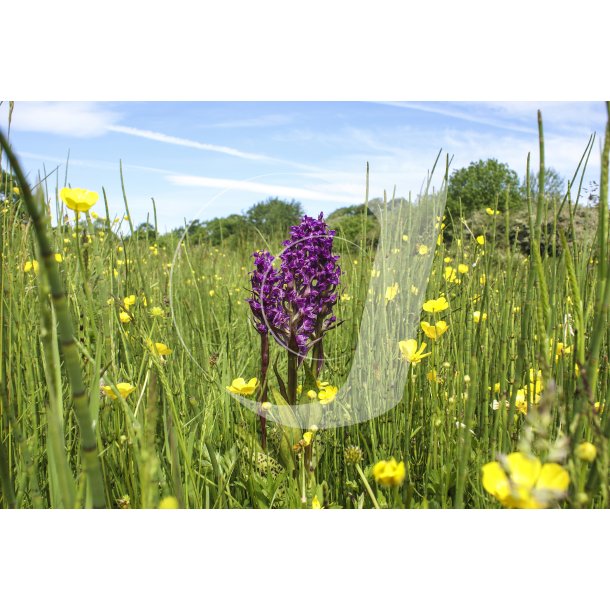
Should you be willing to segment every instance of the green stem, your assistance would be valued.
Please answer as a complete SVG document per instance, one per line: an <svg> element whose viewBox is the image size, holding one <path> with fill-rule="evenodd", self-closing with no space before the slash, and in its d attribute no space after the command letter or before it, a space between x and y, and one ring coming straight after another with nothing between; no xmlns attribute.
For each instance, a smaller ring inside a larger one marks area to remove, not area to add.
<svg viewBox="0 0 610 610"><path fill-rule="evenodd" d="M58 335L64 359L65 367L72 391L75 416L80 430L83 467L88 480L93 508L105 508L105 500L104 485L95 432L93 428L87 393L83 380L80 360L74 337L74 330L68 307L67 298L62 285L57 264L47 233L46 218L43 213L44 207L40 202L35 202L20 165L4 135L0 132L0 145L6 153L10 164L18 180L26 207L32 219L42 262L50 284L52 301L56 311L58 327Z"/></svg>
<svg viewBox="0 0 610 610"><path fill-rule="evenodd" d="M359 464L356 464L356 469L375 508L380 510L380 507L374 494Z"/></svg>
<svg viewBox="0 0 610 610"><path fill-rule="evenodd" d="M13 485L10 475L6 450L3 439L0 434L0 478L2 485L2 490L5 502L8 507L13 509L16 508L16 502Z"/></svg>
<svg viewBox="0 0 610 610"><path fill-rule="evenodd" d="M598 288L596 298L596 316L593 329L587 369L587 379L590 401L594 401L599 370L599 354L604 333L604 329L610 304L610 279L608 275L608 173L610 150L610 102L606 102L608 118L601 161L601 168L599 206L599 269Z"/></svg>

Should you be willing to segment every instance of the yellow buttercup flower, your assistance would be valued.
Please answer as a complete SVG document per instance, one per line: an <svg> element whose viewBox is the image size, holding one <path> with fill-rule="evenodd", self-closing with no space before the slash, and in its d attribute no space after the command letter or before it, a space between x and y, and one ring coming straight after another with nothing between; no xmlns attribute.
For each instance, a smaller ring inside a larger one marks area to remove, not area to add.
<svg viewBox="0 0 610 610"><path fill-rule="evenodd" d="M567 346L562 342L558 341L555 345L555 361L558 361L560 357L571 353L572 346ZM552 348L553 341L551 338L550 343Z"/></svg>
<svg viewBox="0 0 610 610"><path fill-rule="evenodd" d="M445 297L443 295L437 299L427 300L423 305L424 311L431 313L435 313L443 311L447 309L449 305Z"/></svg>
<svg viewBox="0 0 610 610"><path fill-rule="evenodd" d="M387 303L388 302L394 299L397 295L399 291L399 287L398 283L395 283L391 286L387 287L385 295L385 299Z"/></svg>
<svg viewBox="0 0 610 610"><path fill-rule="evenodd" d="M399 486L403 483L406 476L406 471L404 462L397 463L394 457L387 461L383 460L374 465L372 472L376 482L384 486L393 487Z"/></svg>
<svg viewBox="0 0 610 610"><path fill-rule="evenodd" d="M308 446L312 443L313 433L310 431L308 431L303 433L303 438L302 436L304 446Z"/></svg>
<svg viewBox="0 0 610 610"><path fill-rule="evenodd" d="M150 309L150 315L154 317L161 317L165 314L162 308L158 306L155 306Z"/></svg>
<svg viewBox="0 0 610 610"><path fill-rule="evenodd" d="M71 188L63 187L60 192L60 196L68 208L78 212L86 212L98 201L99 197L98 193L79 188Z"/></svg>
<svg viewBox="0 0 610 610"><path fill-rule="evenodd" d="M135 386L129 383L125 382L117 383L116 387L122 397L125 398L132 392L135 390ZM106 385L102 387L102 391L109 397L114 400L118 398L117 394L114 391L110 386Z"/></svg>
<svg viewBox="0 0 610 610"><path fill-rule="evenodd" d="M251 378L247 383L244 378L235 378L230 386L226 386L227 390L233 393L244 396L248 396L253 395L255 391L258 384L257 378Z"/></svg>
<svg viewBox="0 0 610 610"><path fill-rule="evenodd" d="M543 388L542 370L533 371L535 370L531 368L529 370L530 390L532 394L539 394L542 392Z"/></svg>
<svg viewBox="0 0 610 610"><path fill-rule="evenodd" d="M136 301L136 296L134 295L129 295L123 299L123 301L125 309L129 310L130 306L135 305Z"/></svg>
<svg viewBox="0 0 610 610"><path fill-rule="evenodd" d="M457 274L455 269L454 268L450 266L446 266L444 269L444 277L447 282L454 283L459 283L462 281L457 278Z"/></svg>
<svg viewBox="0 0 610 610"><path fill-rule="evenodd" d="M487 313L482 313L479 311L474 311L473 314L473 319L476 324L480 324L480 321L485 321L487 318Z"/></svg>
<svg viewBox="0 0 610 610"><path fill-rule="evenodd" d="M515 403L516 410L520 412L524 415L527 415L528 408L528 404L526 392L525 388L517 389Z"/></svg>
<svg viewBox="0 0 610 610"><path fill-rule="evenodd" d="M149 348L152 352L162 356L170 355L173 350L169 348L166 344L158 342L153 343L151 340L147 340L147 344Z"/></svg>
<svg viewBox="0 0 610 610"><path fill-rule="evenodd" d="M418 254L422 256L428 254L429 250L428 246L422 244L418 246Z"/></svg>
<svg viewBox="0 0 610 610"><path fill-rule="evenodd" d="M322 509L322 507L317 495L315 495L312 500L312 509Z"/></svg>
<svg viewBox="0 0 610 610"><path fill-rule="evenodd" d="M476 240L479 245L484 245L485 243L485 239L484 235L480 235L476 237Z"/></svg>
<svg viewBox="0 0 610 610"><path fill-rule="evenodd" d="M425 321L421 322L421 328L428 338L435 340L438 338L448 330L448 325L445 321L441 320L432 325Z"/></svg>
<svg viewBox="0 0 610 610"><path fill-rule="evenodd" d="M417 342L415 339L404 340L399 342L399 348L403 358L412 364L416 364L426 357L430 355L431 352L423 353L427 345L424 341L418 349Z"/></svg>
<svg viewBox="0 0 610 610"><path fill-rule="evenodd" d="M39 264L37 260L28 260L24 265L23 270L27 273L31 272L38 273L39 269Z"/></svg>
<svg viewBox="0 0 610 610"><path fill-rule="evenodd" d="M120 320L123 324L127 324L131 322L132 320L130 314L125 311L121 311L119 314L119 318Z"/></svg>
<svg viewBox="0 0 610 610"><path fill-rule="evenodd" d="M432 383L436 382L437 383L442 383L442 379L438 376L436 369L432 369L432 370L426 373L426 379Z"/></svg>
<svg viewBox="0 0 610 610"><path fill-rule="evenodd" d="M496 210L495 212L492 208L488 207L486 209L486 213L491 216L500 214L500 211Z"/></svg>
<svg viewBox="0 0 610 610"><path fill-rule="evenodd" d="M458 267L458 271L460 274L464 274L468 273L469 269L468 265L464 264L459 264Z"/></svg>
<svg viewBox="0 0 610 610"><path fill-rule="evenodd" d="M327 385L321 389L318 394L318 398L321 404L328 404L332 402L335 398L338 391L338 387L334 386Z"/></svg>
<svg viewBox="0 0 610 610"><path fill-rule="evenodd" d="M497 461L488 463L482 467L482 479L483 487L506 507L513 508L544 508L565 496L570 482L570 475L560 464L550 463L542 465L539 459L520 452L515 452Z"/></svg>

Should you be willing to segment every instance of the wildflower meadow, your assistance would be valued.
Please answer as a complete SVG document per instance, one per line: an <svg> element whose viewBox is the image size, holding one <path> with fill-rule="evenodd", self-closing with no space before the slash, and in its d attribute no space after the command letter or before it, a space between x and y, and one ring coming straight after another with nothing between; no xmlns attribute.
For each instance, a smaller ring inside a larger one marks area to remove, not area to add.
<svg viewBox="0 0 610 610"><path fill-rule="evenodd" d="M440 154L431 181L413 198L397 197L389 184L384 200L371 201L363 190L362 204L344 225L321 213L263 232L240 227L231 235L200 239L191 225L163 235L157 231L155 202L151 202L151 225L144 231L131 224L128 187L123 189L124 214L112 217L105 191L57 177L39 182L23 174L17 151L1 133L0 268L0 507L5 508L286 508L291 509L560 508L610 508L610 393L609 370L610 247L608 217L609 122L604 135L583 144L583 156L562 193L546 191L544 127L539 114L540 163L535 168L524 158L527 180L520 217L505 192L475 214L446 204L453 170L449 159ZM586 201L582 180L589 156L601 150L601 173L594 199ZM589 231L577 231L585 218Z"/></svg>

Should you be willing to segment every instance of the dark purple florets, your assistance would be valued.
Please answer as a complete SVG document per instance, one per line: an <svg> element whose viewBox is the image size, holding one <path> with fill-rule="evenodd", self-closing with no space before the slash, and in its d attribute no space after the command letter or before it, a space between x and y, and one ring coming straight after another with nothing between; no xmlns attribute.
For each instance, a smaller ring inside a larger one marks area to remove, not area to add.
<svg viewBox="0 0 610 610"><path fill-rule="evenodd" d="M291 237L283 243L285 248L280 256L281 264L280 270L276 271L272 265L274 258L270 253L263 251L254 253L256 270L251 273L252 292L253 297L248 299L257 330L263 334L271 330L278 341L287 347L292 342L298 350L299 354L304 357L312 346L337 319L331 315L336 300L341 271L337 263L339 256L332 254L333 237L335 232L329 229L320 213L317 220L306 215L299 225L291 227Z"/></svg>
<svg viewBox="0 0 610 610"><path fill-rule="evenodd" d="M266 250L253 253L255 268L251 273L252 298L247 299L251 309L257 330L262 334L266 334L269 328L280 328L287 326L288 318L281 306L283 295L283 281L280 273L275 270L273 266L274 257Z"/></svg>

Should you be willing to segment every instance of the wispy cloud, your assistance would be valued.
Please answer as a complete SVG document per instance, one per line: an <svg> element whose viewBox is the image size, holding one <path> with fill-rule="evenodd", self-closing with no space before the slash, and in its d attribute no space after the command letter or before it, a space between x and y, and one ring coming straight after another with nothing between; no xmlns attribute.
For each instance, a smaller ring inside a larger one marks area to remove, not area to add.
<svg viewBox="0 0 610 610"><path fill-rule="evenodd" d="M201 125L201 127L208 128L260 128L282 126L287 125L293 122L293 117L285 114L271 114L248 118L224 121L206 125Z"/></svg>
<svg viewBox="0 0 610 610"><path fill-rule="evenodd" d="M35 153L25 151L19 154L20 157L42 161L46 163L55 164L58 168L66 165L71 166L76 166L99 170L119 171L119 162L110 162L85 159L69 158L66 154L66 157L62 158ZM161 174L169 174L169 170L135 164L122 164L125 169L137 170Z"/></svg>
<svg viewBox="0 0 610 610"><path fill-rule="evenodd" d="M113 125L108 127L109 131L126 134L159 142L169 144L200 150L214 152L243 159L274 164L279 164L304 170L317 171L321 169L314 166L293 162L289 160L272 157L264 154L247 152L232 147L222 146L207 143L153 131L140 129L132 127L120 125Z"/></svg>
<svg viewBox="0 0 610 610"><path fill-rule="evenodd" d="M387 102L386 105L434 114L507 131L537 136L537 111L541 110L546 132L548 128L557 133L578 135L589 134L605 125L605 112L602 104L598 102L554 102L540 101L512 102L494 101L492 102L440 102L436 103L408 102Z"/></svg>
<svg viewBox="0 0 610 610"><path fill-rule="evenodd" d="M535 121L537 110L541 110L544 118L556 122L562 122L568 126L586 122L593 124L604 124L606 116L603 103L589 101L567 102L539 101L525 102L500 101L496 102L480 102L474 105L487 108L494 112L500 113L507 117Z"/></svg>
<svg viewBox="0 0 610 610"><path fill-rule="evenodd" d="M272 158L261 154L245 152L234 148L206 143L170 135L158 132L120 125L110 125L107 130L152 140L163 143L176 145L201 150L220 153L244 159L260 161L272 161Z"/></svg>
<svg viewBox="0 0 610 610"><path fill-rule="evenodd" d="M460 110L445 103L433 104L402 102L383 102L384 104L396 107L431 113L496 128L529 134L536 133L535 129L516 124L513 122L501 121L489 116L484 116L471 110Z"/></svg>
<svg viewBox="0 0 610 610"><path fill-rule="evenodd" d="M121 115L114 111L107 109L102 109L99 104L87 102L16 102L12 120L11 128L17 131L37 132L57 135L84 138L100 136L107 132L108 127L120 119Z"/></svg>
<svg viewBox="0 0 610 610"><path fill-rule="evenodd" d="M269 196L275 196L306 200L345 203L355 203L359 200L350 189L345 189L345 194L336 193L336 188L331 187L327 190L314 190L306 188L280 185L251 181L186 175L168 175L167 180L173 184L181 186L200 187L241 191Z"/></svg>

